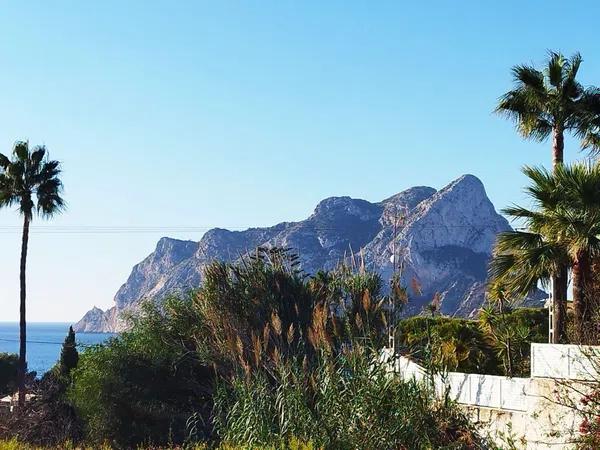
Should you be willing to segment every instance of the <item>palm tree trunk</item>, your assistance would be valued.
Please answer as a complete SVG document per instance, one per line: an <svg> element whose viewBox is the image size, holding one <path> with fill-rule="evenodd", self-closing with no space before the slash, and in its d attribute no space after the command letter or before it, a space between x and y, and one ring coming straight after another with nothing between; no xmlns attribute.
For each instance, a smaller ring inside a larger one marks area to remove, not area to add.
<svg viewBox="0 0 600 450"><path fill-rule="evenodd" d="M568 271L567 267L562 267L559 273L552 277L552 287L553 317L553 343L557 344L566 342L566 326L567 312L566 308L568 291Z"/></svg>
<svg viewBox="0 0 600 450"><path fill-rule="evenodd" d="M558 126L554 128L553 133L553 168L555 170L559 164L563 164L564 159L563 155L564 151L564 132L562 128Z"/></svg>
<svg viewBox="0 0 600 450"><path fill-rule="evenodd" d="M589 312L586 304L585 291L586 282L589 277L590 268L588 255L584 252L579 252L573 264L573 303L575 318L575 328L580 345L586 342L586 329L589 324Z"/></svg>
<svg viewBox="0 0 600 450"><path fill-rule="evenodd" d="M26 264L28 245L30 218L25 214L23 228L20 267L20 349L19 356L18 379L18 405L19 409L23 408L25 404L25 381L27 368L26 363Z"/></svg>
<svg viewBox="0 0 600 450"><path fill-rule="evenodd" d="M553 276L553 307L554 311L553 322L553 343L560 343L566 341L567 300L568 292L568 268L566 265L561 267L559 273ZM564 163L564 131L562 126L555 126L553 130L553 139L552 156L553 170L556 171L557 167Z"/></svg>

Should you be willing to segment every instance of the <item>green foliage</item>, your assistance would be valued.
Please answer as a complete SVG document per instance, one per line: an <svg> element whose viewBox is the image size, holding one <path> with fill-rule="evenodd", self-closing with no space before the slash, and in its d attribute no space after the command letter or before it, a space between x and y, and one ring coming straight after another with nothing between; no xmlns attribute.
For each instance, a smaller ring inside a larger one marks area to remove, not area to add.
<svg viewBox="0 0 600 450"><path fill-rule="evenodd" d="M210 445L203 443L181 446L175 446L171 445L165 446L157 446L153 445L136 447L137 450L325 450L316 446L309 442L305 442L299 439L292 437L289 441L279 446L275 446L256 448L251 448L245 445L234 445L227 443L223 443L216 445ZM42 447L26 444L15 439L9 440L0 440L0 450L113 450L116 448L106 443L92 446L84 445L76 445L69 441L64 442L56 446L46 446Z"/></svg>
<svg viewBox="0 0 600 450"><path fill-rule="evenodd" d="M206 270L204 285L195 293L194 308L203 328L197 344L204 348L207 360L216 364L221 373L225 373L242 364L247 370L283 356L299 355L311 357L317 347L334 352L351 343L356 336L376 342L383 342L385 328L380 294L382 285L380 277L361 268L342 266L331 272L320 272L310 278L297 268L296 257L285 249L259 249L255 254L237 264L212 263Z"/></svg>
<svg viewBox="0 0 600 450"><path fill-rule="evenodd" d="M213 263L206 268L203 286L195 295L194 308L204 327L203 333L199 338L207 353L206 357L217 364L221 370L228 370L243 361L251 365L263 354L275 347L283 353L306 351L306 344L315 301L307 285L305 276L297 267L297 258L285 250L259 248L253 256L243 259L240 264ZM260 355L257 347L260 343L261 349Z"/></svg>
<svg viewBox="0 0 600 450"><path fill-rule="evenodd" d="M107 344L93 347L82 353L78 366L73 372L73 383L69 390L68 395L80 416L85 422L87 439L96 443L108 441L119 447L135 446L142 443L165 444L169 442L183 442L194 433L196 438L207 438L210 432L208 428L212 394L213 372L199 361L186 330L179 327L193 317L181 317L190 309L192 298L169 300L161 309L151 304L144 305L144 314L139 318L131 331L111 340ZM192 416L195 422L189 421Z"/></svg>
<svg viewBox="0 0 600 450"><path fill-rule="evenodd" d="M294 435L324 448L346 449L367 448L387 449L406 448L414 449L475 448L477 438L464 418L453 405L438 402L426 388L413 382L405 382L386 373L385 368L373 361L373 356L363 348L356 348L352 351L336 355L322 353L313 365L307 367L306 362L299 359L290 359L279 363L274 371L259 370L236 376L231 384L221 385L215 401L217 428L220 437L226 441L254 448L277 447Z"/></svg>
<svg viewBox="0 0 600 450"><path fill-rule="evenodd" d="M497 373L496 358L477 322L470 320L446 317L434 317L416 316L402 320L398 325L396 335L398 344L414 358L424 364L431 364L431 358L435 365L442 369L470 373ZM428 340L428 325L430 330L431 344ZM426 354L430 345L433 355Z"/></svg>
<svg viewBox="0 0 600 450"><path fill-rule="evenodd" d="M397 327L396 339L401 348L423 364L427 365L434 364L434 369L470 373L481 373L503 375L507 374L504 361L497 351L496 342L489 329L482 326L480 321L446 317L434 317L415 316L401 321ZM529 376L529 342L547 342L548 330L548 320L547 311L542 308L517 308L505 315L505 329L525 329L527 336L515 349L514 368L513 375ZM431 355L428 354L428 323L431 337Z"/></svg>
<svg viewBox="0 0 600 450"><path fill-rule="evenodd" d="M584 344L586 330L591 323L595 312L587 294L593 286L592 260L600 254L600 172L600 163L586 164L560 165L551 173L544 169L527 167L523 170L530 181L527 191L534 204L532 209L516 206L505 209L505 213L518 220L524 221L527 231L510 231L499 235L490 269L490 276L493 282L503 284L510 293L522 295L534 288L538 282L547 282L551 276L556 276L566 264L572 268L573 299L578 342Z"/></svg>
<svg viewBox="0 0 600 450"><path fill-rule="evenodd" d="M236 264L213 263L206 269L203 287L186 297L169 299L160 307L150 302L143 304L141 313L130 317L131 330L101 346L92 347L81 354L77 368L72 371L73 381L67 395L86 425L86 436L92 442L110 442L124 447L149 442L155 444L180 443L211 438L212 393L215 373L221 376L221 384L227 384L231 376L240 372L249 373L257 369L275 370L283 359L298 358L311 364L319 351L334 353L351 344L356 332L365 337L373 330L383 331L380 301L381 279L374 274L342 267L335 271L309 278L297 268L297 258L284 249L258 249L256 253Z"/></svg>
<svg viewBox="0 0 600 450"><path fill-rule="evenodd" d="M507 314L503 311L498 311L493 307L486 307L481 310L479 317L480 326L484 331L486 336L489 340L502 364L504 374L510 377L514 376L515 372L514 364L516 359L522 360L524 351L529 347L529 326L515 324L507 320Z"/></svg>
<svg viewBox="0 0 600 450"><path fill-rule="evenodd" d="M17 379L18 361L18 357L16 354L0 353L0 395L11 394L13 393L16 387Z"/></svg>
<svg viewBox="0 0 600 450"><path fill-rule="evenodd" d="M235 264L214 263L206 269L204 286L187 297L169 299L160 306L145 302L140 314L130 317L131 331L82 353L77 368L72 371L68 397L85 424L86 442L125 447L149 444L173 446L200 442L258 448L437 448L468 448L477 438L462 415L451 405L439 403L427 389L414 383L406 383L385 373L368 349L379 348L385 332L380 278L353 264L309 277L296 268L296 258L285 250L259 249L256 254Z"/></svg>
<svg viewBox="0 0 600 450"><path fill-rule="evenodd" d="M516 308L506 315L507 316L506 320L510 323L516 326L526 326L529 330L529 342L540 343L546 343L548 339L548 310L544 308L523 307L525 308Z"/></svg>

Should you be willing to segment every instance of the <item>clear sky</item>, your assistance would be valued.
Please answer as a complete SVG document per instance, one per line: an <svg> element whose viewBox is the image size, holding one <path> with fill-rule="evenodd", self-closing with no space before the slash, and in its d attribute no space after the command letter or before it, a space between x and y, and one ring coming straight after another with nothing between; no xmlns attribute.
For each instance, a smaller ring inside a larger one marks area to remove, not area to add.
<svg viewBox="0 0 600 450"><path fill-rule="evenodd" d="M522 142L508 121L491 114L497 97L511 87L510 66L521 62L541 63L547 49L582 53L585 60L580 73L583 83L600 85L600 40L597 33L600 4L595 0L574 2L567 7L565 1L524 0L497 2L466 1L390 2L347 1L91 2L2 2L0 25L0 152L8 153L16 139L47 145L52 157L63 161L67 212L50 223L35 222L46 231L68 230L51 234L35 228L30 239L28 318L33 321L75 321L93 305L106 308L134 265L151 252L161 235L200 240L203 231L177 232L174 227L221 227L242 228L306 218L320 199L342 194L377 201L416 184L439 188L465 172L481 177L497 209L522 199L522 164L550 164L550 144ZM18 319L18 272L20 235L17 229L0 230L0 321ZM109 227L159 227L158 232L84 233L67 231L82 226ZM11 210L1 210L0 226L20 226L20 219ZM567 141L568 158L581 157L574 142Z"/></svg>

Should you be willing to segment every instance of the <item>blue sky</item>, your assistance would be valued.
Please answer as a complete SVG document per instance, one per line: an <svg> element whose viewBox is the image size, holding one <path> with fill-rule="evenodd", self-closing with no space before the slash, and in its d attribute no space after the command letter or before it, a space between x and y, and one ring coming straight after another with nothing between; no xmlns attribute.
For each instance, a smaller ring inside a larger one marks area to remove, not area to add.
<svg viewBox="0 0 600 450"><path fill-rule="evenodd" d="M600 85L600 43L597 24L600 6L596 1L581 1L566 8L564 1L494 1L356 2L341 1L153 2L4 2L0 19L0 152L9 152L15 140L28 139L31 144L45 144L53 157L63 161L67 213L45 226L229 227L242 228L305 218L321 198L340 194L377 201L413 185L442 186L465 172L481 177L497 209L522 199L522 164L550 164L550 145L522 141L507 121L492 114L496 98L511 87L510 66L521 62L541 63L547 49L583 53L582 83ZM202 232L156 232L149 233L89 234L31 234L29 270L29 318L33 321L75 321L92 306L108 307L133 266L149 253L162 235L199 240ZM17 320L19 232L0 232L0 320ZM12 211L1 210L0 226L20 226L20 221ZM567 159L582 157L573 141L567 141Z"/></svg>

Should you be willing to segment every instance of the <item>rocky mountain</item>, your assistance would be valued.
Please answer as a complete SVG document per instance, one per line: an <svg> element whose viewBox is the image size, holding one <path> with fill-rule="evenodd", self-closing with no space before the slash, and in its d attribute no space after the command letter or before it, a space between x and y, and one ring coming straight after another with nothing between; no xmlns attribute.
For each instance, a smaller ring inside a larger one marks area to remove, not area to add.
<svg viewBox="0 0 600 450"><path fill-rule="evenodd" d="M259 246L283 246L292 248L298 253L303 268L307 273L334 268L349 252L362 250L368 268L380 272L386 281L393 272L394 234L397 261L403 268L405 282L412 285L416 279L421 292L413 292L409 312L418 314L435 293L441 293L441 309L444 314L469 316L483 303L487 264L497 233L510 229L508 222L496 212L486 193L482 182L473 175L464 175L438 191L429 187L413 187L378 203L346 197L331 197L320 202L310 217L300 222L283 223L267 228L253 228L243 231L231 231L217 228L207 232L199 242L162 238L153 253L133 268L131 275L115 296L115 306L104 312L94 307L75 327L75 331L120 331L125 326L120 317L124 311L135 310L142 300L151 298L158 301L170 293L182 292L201 285L204 267L212 260L232 261Z"/></svg>

